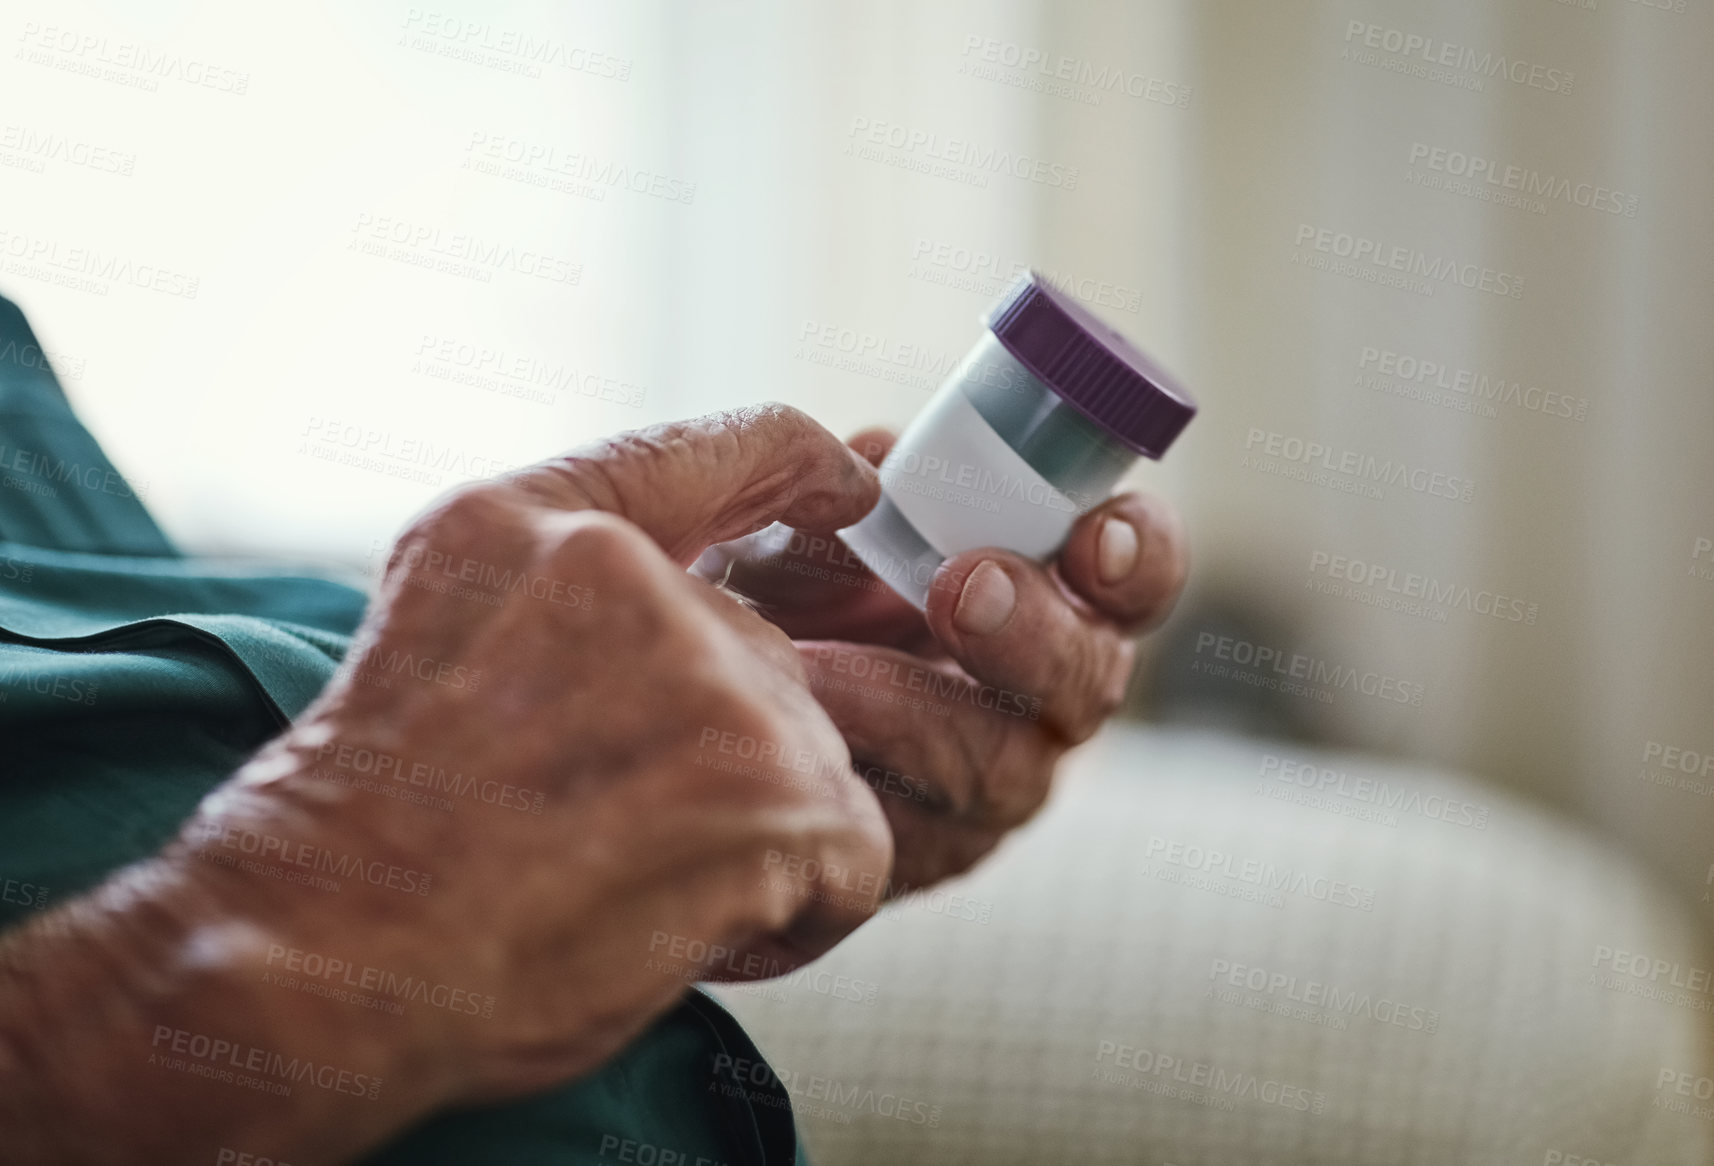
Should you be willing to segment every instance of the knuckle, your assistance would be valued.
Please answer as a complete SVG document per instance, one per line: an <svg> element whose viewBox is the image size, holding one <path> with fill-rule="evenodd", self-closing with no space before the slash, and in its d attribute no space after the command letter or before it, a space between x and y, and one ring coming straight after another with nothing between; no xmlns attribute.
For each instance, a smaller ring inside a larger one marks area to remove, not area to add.
<svg viewBox="0 0 1714 1166"><path fill-rule="evenodd" d="M717 697L722 718L743 738L755 743L752 747L759 757L764 751L764 745L769 758L785 747L781 740L789 734L789 727L766 705L728 676L722 676L718 682Z"/></svg>
<svg viewBox="0 0 1714 1166"><path fill-rule="evenodd" d="M1139 572L1139 621L1146 625L1154 625L1165 619L1176 603L1188 580L1189 560L1185 530L1175 511L1158 504L1147 508L1148 522L1143 551L1150 569Z"/></svg>
<svg viewBox="0 0 1714 1166"><path fill-rule="evenodd" d="M406 538L429 541L438 544L467 545L479 541L499 525L513 508L508 491L494 483L478 483L457 488L432 505L430 509L413 521L407 530Z"/></svg>
<svg viewBox="0 0 1714 1166"><path fill-rule="evenodd" d="M686 461L694 463L709 456L710 441L718 436L709 418L660 424L616 433L543 465L528 482L550 499L564 500L566 485L581 508L624 515L635 507L639 499L657 487L662 475L675 463Z"/></svg>
<svg viewBox="0 0 1714 1166"><path fill-rule="evenodd" d="M500 549L515 526L515 512L511 501L501 489L489 483L461 487L448 494L410 522L391 547L383 575L388 580L413 576L422 571L433 572L436 564L460 557L483 559L501 557Z"/></svg>
<svg viewBox="0 0 1714 1166"><path fill-rule="evenodd" d="M645 532L626 519L598 509L560 513L550 518L549 545L543 557L550 572L568 582L589 586L602 592L611 603L624 602L634 607L658 598L665 580L660 571L665 561L663 554Z"/></svg>
<svg viewBox="0 0 1714 1166"><path fill-rule="evenodd" d="M767 401L757 405L735 411L732 415L738 428L761 428L772 427L787 430L806 430L816 427L816 423L801 409L781 401Z"/></svg>
<svg viewBox="0 0 1714 1166"><path fill-rule="evenodd" d="M706 682L699 703L703 724L697 728L699 745L712 748L736 763L730 769L745 785L771 798L788 791L796 769L806 767L813 759L801 758L796 732L786 719L749 692L724 669L716 669Z"/></svg>
<svg viewBox="0 0 1714 1166"><path fill-rule="evenodd" d="M1011 718L1006 718L1000 725L983 758L976 762L982 796L983 819L1008 828L1029 819L1046 799L1053 767L1046 763L1036 742L1020 739L1025 728Z"/></svg>
<svg viewBox="0 0 1714 1166"><path fill-rule="evenodd" d="M804 906L805 895L795 879L775 877L759 880L750 894L749 914L754 924L765 932L785 932ZM786 851L768 850L753 857L763 871L772 871L788 856Z"/></svg>
<svg viewBox="0 0 1714 1166"><path fill-rule="evenodd" d="M778 401L771 401L714 415L710 418L713 431L742 449L749 449L754 446L789 445L820 430L819 424L798 408Z"/></svg>
<svg viewBox="0 0 1714 1166"><path fill-rule="evenodd" d="M1190 567L1188 554L1181 540L1173 545L1167 566L1161 595L1157 601L1153 614L1155 619L1164 619L1176 604L1188 581Z"/></svg>
<svg viewBox="0 0 1714 1166"><path fill-rule="evenodd" d="M568 564L591 563L631 566L642 563L655 548L649 537L633 524L618 516L599 510L566 513L559 525L551 552L554 561Z"/></svg>
<svg viewBox="0 0 1714 1166"><path fill-rule="evenodd" d="M877 857L887 864L891 864L894 847L894 834L890 823L878 800L866 794L858 800L859 811L851 816L851 828L860 853Z"/></svg>
<svg viewBox="0 0 1714 1166"><path fill-rule="evenodd" d="M1062 733L1074 745L1088 739L1123 699L1123 687L1113 683L1116 669L1112 642L1107 638L1094 635L1087 629L1079 629L1061 640L1064 646L1059 657L1059 669L1049 690L1063 695L1061 714L1057 719Z"/></svg>
<svg viewBox="0 0 1714 1166"><path fill-rule="evenodd" d="M1122 620L1122 625L1134 631L1147 631L1161 624L1172 611L1184 587L1186 571L1181 562L1161 564L1158 568L1141 572L1128 617Z"/></svg>
<svg viewBox="0 0 1714 1166"><path fill-rule="evenodd" d="M1136 644L1128 638L1110 637L1105 653L1104 683L1097 690L1094 705L1096 728L1123 707L1133 670L1136 656Z"/></svg>
<svg viewBox="0 0 1714 1166"><path fill-rule="evenodd" d="M800 883L794 903L802 907L805 893L833 905L853 921L871 916L878 908L894 858L894 836L888 820L873 799L864 799L849 805L830 806L822 813L790 816L760 841L760 860L794 873ZM815 895L817 886L827 888L832 894Z"/></svg>

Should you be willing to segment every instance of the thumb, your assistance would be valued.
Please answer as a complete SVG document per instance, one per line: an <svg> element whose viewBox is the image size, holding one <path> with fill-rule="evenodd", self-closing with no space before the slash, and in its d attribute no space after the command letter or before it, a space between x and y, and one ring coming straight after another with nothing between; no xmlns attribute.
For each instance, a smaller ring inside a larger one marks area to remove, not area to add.
<svg viewBox="0 0 1714 1166"><path fill-rule="evenodd" d="M831 532L855 522L872 508L880 495L876 470L823 427L797 408L772 402L619 434L515 473L510 482L557 509L598 509L622 516L644 530L680 565L689 565L707 546L749 534L777 521L811 532Z"/></svg>

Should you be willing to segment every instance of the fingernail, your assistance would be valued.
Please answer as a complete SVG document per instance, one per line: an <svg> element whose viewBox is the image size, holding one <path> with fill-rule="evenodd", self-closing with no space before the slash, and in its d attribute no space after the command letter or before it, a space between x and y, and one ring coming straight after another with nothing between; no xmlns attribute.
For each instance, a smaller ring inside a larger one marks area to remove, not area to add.
<svg viewBox="0 0 1714 1166"><path fill-rule="evenodd" d="M1009 621L1016 602L1016 589L1008 574L990 559L981 563L967 578L954 614L954 622L957 629L968 634L989 635L1000 630Z"/></svg>
<svg viewBox="0 0 1714 1166"><path fill-rule="evenodd" d="M1125 578L1134 567L1138 557L1139 541L1136 529L1132 524L1118 517L1109 517L1104 520L1098 536L1097 562L1099 579L1104 584L1111 585Z"/></svg>

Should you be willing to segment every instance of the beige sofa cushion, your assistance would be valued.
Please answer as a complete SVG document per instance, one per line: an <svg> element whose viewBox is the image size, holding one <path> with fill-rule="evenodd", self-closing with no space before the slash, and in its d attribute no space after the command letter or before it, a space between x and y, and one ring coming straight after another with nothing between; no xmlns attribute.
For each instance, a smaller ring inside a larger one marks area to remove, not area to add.
<svg viewBox="0 0 1714 1166"><path fill-rule="evenodd" d="M1688 917L1640 869L1582 831L1465 779L1369 758L1215 735L1114 727L1073 757L1048 809L971 875L933 894L892 906L817 965L775 984L719 989L786 1080L817 1166L1077 1163L1260 1164L1485 1163L1686 1166L1714 1161L1714 1060L1710 1054L1708 948Z"/></svg>

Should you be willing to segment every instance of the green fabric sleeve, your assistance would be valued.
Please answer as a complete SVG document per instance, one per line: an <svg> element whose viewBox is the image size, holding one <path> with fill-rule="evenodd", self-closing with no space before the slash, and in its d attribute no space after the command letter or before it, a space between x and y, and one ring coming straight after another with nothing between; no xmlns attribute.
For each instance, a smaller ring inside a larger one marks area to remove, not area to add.
<svg viewBox="0 0 1714 1166"><path fill-rule="evenodd" d="M75 417L17 308L0 299L0 742L0 929L89 888L119 867L157 852L206 794L303 709L330 678L367 602L362 591L336 579L180 556ZM800 1162L787 1093L776 1080L736 1091L721 1088L723 1066L762 1059L735 1021L704 994L694 991L597 1073L521 1102L437 1114L365 1159L372 1164L591 1164L636 1161L643 1146L658 1160L701 1166Z"/></svg>

